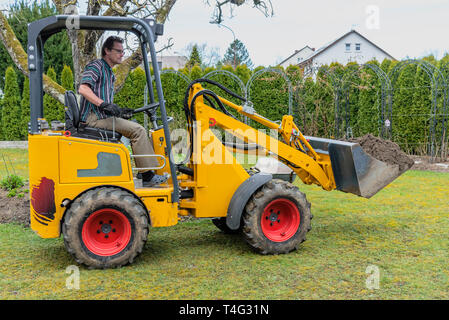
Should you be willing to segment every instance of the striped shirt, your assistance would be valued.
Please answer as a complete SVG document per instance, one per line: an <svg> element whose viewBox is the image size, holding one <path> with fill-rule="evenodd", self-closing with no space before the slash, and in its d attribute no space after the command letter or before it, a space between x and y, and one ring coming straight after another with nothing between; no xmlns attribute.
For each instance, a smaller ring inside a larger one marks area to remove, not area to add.
<svg viewBox="0 0 449 320"><path fill-rule="evenodd" d="M81 77L81 84L88 84L96 96L108 103L113 103L115 75L107 62L103 59L98 59L92 61L86 65L85 69ZM108 117L100 108L96 106L83 97L81 97L81 102L80 121L85 122L91 112L95 113L98 119L104 119Z"/></svg>

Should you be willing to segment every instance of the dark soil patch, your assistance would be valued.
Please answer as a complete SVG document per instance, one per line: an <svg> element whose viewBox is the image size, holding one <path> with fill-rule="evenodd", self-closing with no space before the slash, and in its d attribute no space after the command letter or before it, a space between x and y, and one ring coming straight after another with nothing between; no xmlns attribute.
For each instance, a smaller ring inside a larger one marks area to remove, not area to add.
<svg viewBox="0 0 449 320"><path fill-rule="evenodd" d="M449 157L445 160L440 159L433 161L430 160L432 159L428 156L410 156L414 161L414 166L413 164L412 170L432 171L435 172L444 172L449 173Z"/></svg>
<svg viewBox="0 0 449 320"><path fill-rule="evenodd" d="M5 190L0 188L0 223L17 223L22 224L27 227L30 225L30 205L29 198L28 185L26 185L19 190L22 190L23 197L13 196L15 197L9 197L7 196L9 192Z"/></svg>
<svg viewBox="0 0 449 320"><path fill-rule="evenodd" d="M362 137L350 139L349 141L358 143L366 153L379 160L391 165L399 165L399 171L402 173L406 171L411 168L414 164L414 160L401 150L399 146L395 143L391 141L382 139L369 134Z"/></svg>

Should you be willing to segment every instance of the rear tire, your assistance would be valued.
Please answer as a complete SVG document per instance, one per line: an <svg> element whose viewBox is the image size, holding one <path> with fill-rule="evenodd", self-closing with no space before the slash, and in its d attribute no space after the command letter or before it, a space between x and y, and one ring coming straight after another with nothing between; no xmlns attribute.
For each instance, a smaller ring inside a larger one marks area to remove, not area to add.
<svg viewBox="0 0 449 320"><path fill-rule="evenodd" d="M279 254L291 252L296 249L302 242L306 240L306 234L311 228L311 206L304 193L300 192L298 188L292 184L283 180L273 179L264 185L252 195L245 208L243 215L243 235L248 244L256 251L262 254Z"/></svg>
<svg viewBox="0 0 449 320"><path fill-rule="evenodd" d="M73 202L66 213L62 228L65 246L68 251L78 263L83 264L91 268L108 268L119 267L131 263L141 253L146 242L149 230L148 215L142 204L130 193L121 189L112 187L103 187L88 191Z"/></svg>

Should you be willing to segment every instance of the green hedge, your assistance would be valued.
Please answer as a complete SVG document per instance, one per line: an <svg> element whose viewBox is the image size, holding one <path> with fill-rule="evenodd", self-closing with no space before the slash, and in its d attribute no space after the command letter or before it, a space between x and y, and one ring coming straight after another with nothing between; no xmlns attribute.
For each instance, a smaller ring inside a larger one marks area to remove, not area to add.
<svg viewBox="0 0 449 320"><path fill-rule="evenodd" d="M301 68L294 66L279 70L287 75L292 88L293 115L298 126L304 134L332 138L342 138L348 125L352 129L353 136L361 136L368 133L379 135L381 126L381 83L376 73L368 67L362 68L355 64L350 63L345 66L334 64L320 68L315 77L303 78ZM412 64L402 69L394 83L393 117L392 122L393 134L392 139L400 144L403 149L416 153L425 153L431 122L429 118L432 99L429 79L421 68ZM22 95L18 91L17 77L10 67L5 76L6 87L4 96L0 103L2 110L0 114L2 126L0 133L2 139L14 140L27 138L25 129L29 120L29 83L25 81ZM281 120L282 116L288 113L289 88L284 77L273 71L266 71L253 79L250 89L250 99L258 113L274 121ZM200 78L214 71L218 71L209 78L222 84L242 96L246 95L238 81L227 73L232 73L246 86L251 77L265 67L258 67L252 70L244 66L238 66L235 70L230 66L224 66L219 70L212 68L203 69L197 65L189 69L185 68L178 71L192 80ZM188 85L185 79L172 72L163 72L161 77L168 115L176 118L171 127L185 127L185 118L183 106L185 91ZM139 68L130 73L122 89L116 94L114 102L122 107L138 108L144 105L145 72ZM64 107L49 96L44 95L44 113L49 123L53 120L64 120ZM73 91L73 74L69 67L65 66L60 76L62 86ZM214 91L219 95L237 104L241 104L240 100L233 97L217 87L204 83L204 87ZM381 63L373 60L368 63L378 65L387 74L399 62L385 60ZM340 112L336 113L335 105L336 89L334 85L335 79L339 80ZM441 66L449 61L449 55L438 61L428 60L436 65ZM49 68L47 73L55 82L57 78L53 68ZM143 114L135 116L138 122L144 123ZM249 120L249 124L262 129L259 124ZM439 114L443 110L440 98L438 102ZM444 69L445 74L449 75L449 70ZM232 112L242 120L242 116ZM441 125L437 125L437 130L441 130Z"/></svg>

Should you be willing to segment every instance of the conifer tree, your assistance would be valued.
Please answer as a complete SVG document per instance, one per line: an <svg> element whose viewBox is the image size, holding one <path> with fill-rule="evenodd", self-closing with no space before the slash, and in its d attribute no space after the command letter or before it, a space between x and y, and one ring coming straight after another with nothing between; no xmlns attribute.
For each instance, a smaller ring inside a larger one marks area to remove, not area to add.
<svg viewBox="0 0 449 320"><path fill-rule="evenodd" d="M388 59L384 59L381 64L380 67L384 72L388 74L388 73L390 70L392 66L392 61Z"/></svg>
<svg viewBox="0 0 449 320"><path fill-rule="evenodd" d="M202 62L198 47L198 45L196 44L194 45L193 45L189 60L186 65L187 69L191 69L195 66L201 66Z"/></svg>
<svg viewBox="0 0 449 320"><path fill-rule="evenodd" d="M21 135L21 130L20 99L21 101L17 79L17 75L12 66L6 69L5 80L5 85L3 102L2 113L1 126L2 124L3 138L5 140L11 140L11 141L20 139Z"/></svg>
<svg viewBox="0 0 449 320"><path fill-rule="evenodd" d="M381 96L381 87L376 73L371 68L364 68L360 74L361 79L360 88L360 92L358 98L358 102L359 108L357 114L357 124L354 132L356 136L362 136L369 133L376 135L379 135L380 121L380 109L379 111Z"/></svg>
<svg viewBox="0 0 449 320"><path fill-rule="evenodd" d="M3 140L2 122L1 120L2 118L2 114L3 102L3 98L4 97L0 96L0 140Z"/></svg>
<svg viewBox="0 0 449 320"><path fill-rule="evenodd" d="M70 67L68 66L64 66L64 67L61 74L61 86L68 90L74 91L74 80L73 73Z"/></svg>
<svg viewBox="0 0 449 320"><path fill-rule="evenodd" d="M64 116L64 106L49 95L45 94L43 99L44 109L44 116L50 126L51 125L51 121L60 120L58 121L64 122L65 117ZM47 76L51 78L52 80L56 82L56 77L57 79L56 73L53 67L50 67L47 71Z"/></svg>
<svg viewBox="0 0 449 320"><path fill-rule="evenodd" d="M414 87L412 95L413 97L413 102L409 109L409 113L410 117L406 135L407 141L411 146L414 153L424 153L426 149L426 143L430 142L429 131L430 126L433 125L432 111L432 88L433 84L429 76L429 75L420 65L417 69L414 80Z"/></svg>
<svg viewBox="0 0 449 320"><path fill-rule="evenodd" d="M245 46L240 40L236 39L231 43L224 56L223 63L224 64L230 65L234 67L235 68L239 65L245 64L247 67L252 68L253 64L249 56L249 54Z"/></svg>
<svg viewBox="0 0 449 320"><path fill-rule="evenodd" d="M23 140L27 140L28 132L28 124L30 121L30 99L29 78L27 77L26 76L23 86L22 98L21 103L21 139Z"/></svg>
<svg viewBox="0 0 449 320"><path fill-rule="evenodd" d="M408 142L408 136L410 129L410 121L412 114L413 98L414 100L413 94L416 70L416 65L411 64L405 67L403 67L398 76L396 81L393 81L394 89L393 114L393 118L391 123L392 127L392 139L404 150L412 152L412 147Z"/></svg>
<svg viewBox="0 0 449 320"><path fill-rule="evenodd" d="M315 131L317 136L331 138L335 138L335 89L332 84L330 77L333 77L331 70L329 74L324 71L328 66L325 66L320 68L316 76L315 87L313 91L313 96L315 108L315 117L314 115L316 129Z"/></svg>

